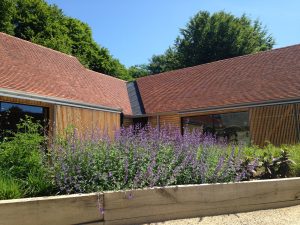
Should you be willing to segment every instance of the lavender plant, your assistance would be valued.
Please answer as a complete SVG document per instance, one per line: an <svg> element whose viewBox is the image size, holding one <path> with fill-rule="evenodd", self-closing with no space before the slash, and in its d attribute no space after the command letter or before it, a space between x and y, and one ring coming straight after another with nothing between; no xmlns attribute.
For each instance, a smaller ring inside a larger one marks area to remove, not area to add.
<svg viewBox="0 0 300 225"><path fill-rule="evenodd" d="M99 132L93 132L87 135L79 136L75 129L63 139L53 144L52 148L49 152L51 157L53 177L58 193L82 193L96 191L130 189L159 186L187 184L194 184L237 181L246 178L241 174L245 173L242 157L243 157L242 148L239 146L231 146L223 142L219 142L213 135L204 134L197 130L190 131L186 130L183 136L178 128L165 126L159 130L148 125L142 128L140 126L125 128L121 128L116 134L115 140L112 141L104 135Z"/></svg>

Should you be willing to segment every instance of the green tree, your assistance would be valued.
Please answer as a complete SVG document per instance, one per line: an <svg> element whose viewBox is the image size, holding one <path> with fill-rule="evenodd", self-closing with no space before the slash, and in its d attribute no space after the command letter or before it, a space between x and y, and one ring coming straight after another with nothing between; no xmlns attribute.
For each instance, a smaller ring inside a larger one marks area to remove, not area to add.
<svg viewBox="0 0 300 225"><path fill-rule="evenodd" d="M177 49L174 46L173 48L169 47L163 55L155 55L152 57L148 66L148 70L149 70L151 74L155 74L159 73L176 69L184 67L181 63Z"/></svg>
<svg viewBox="0 0 300 225"><path fill-rule="evenodd" d="M12 0L1 0L0 3L0 32L4 32L11 35L14 35L14 26L12 23L13 18L16 14L15 6Z"/></svg>
<svg viewBox="0 0 300 225"><path fill-rule="evenodd" d="M81 63L88 68L95 71L118 77L122 79L130 80L131 78L126 68L118 60L113 57L107 49L100 46L93 40L91 28L85 23L73 18L65 16L62 11L55 5L50 5L43 0L1 0L0 5L0 30L7 33L26 40L45 46L64 53L73 55L78 58Z"/></svg>
<svg viewBox="0 0 300 225"><path fill-rule="evenodd" d="M148 67L146 64L143 64L139 65L135 65L128 68L128 70L129 76L133 78L134 79L141 77L143 77L149 75L150 71L149 72Z"/></svg>
<svg viewBox="0 0 300 225"><path fill-rule="evenodd" d="M173 47L168 49L163 55L153 56L148 67L152 74L185 67L193 66L214 61L262 51L272 49L275 40L269 35L265 27L262 26L261 22L257 20L253 21L245 15L236 18L233 14L223 12L223 11L212 14L206 11L200 11L189 21L185 28L180 30L180 34L177 38Z"/></svg>

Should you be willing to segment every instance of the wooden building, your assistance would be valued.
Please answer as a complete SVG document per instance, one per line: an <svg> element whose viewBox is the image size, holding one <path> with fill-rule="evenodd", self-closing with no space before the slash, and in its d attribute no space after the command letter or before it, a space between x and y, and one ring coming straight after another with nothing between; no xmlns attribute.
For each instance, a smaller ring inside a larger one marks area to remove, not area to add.
<svg viewBox="0 0 300 225"><path fill-rule="evenodd" d="M299 142L300 138L299 126L300 116L300 45L292 46L214 62L206 64L144 77L128 83L113 77L91 71L83 67L76 58L2 33L0 34L0 133L7 129L11 129L18 119L27 114L42 120L46 119L50 125L50 133L54 135L61 133L70 125L76 127L80 133L95 129L108 132L111 137L121 125L127 126L139 123L149 123L153 126L171 125L180 128L183 132L187 129L199 128L206 132L212 132L219 137L231 140L244 141L263 146L267 140L277 145L285 143L289 144Z"/></svg>
<svg viewBox="0 0 300 225"><path fill-rule="evenodd" d="M0 136L8 129L15 129L17 124L26 114L31 116L50 125L49 130L51 135L55 135L64 132L68 126L73 126L82 134L91 130L105 132L113 137L116 130L120 128L121 114L127 115L131 115L131 109L127 92L126 82L116 78L88 70L74 57L13 37L0 32Z"/></svg>
<svg viewBox="0 0 300 225"><path fill-rule="evenodd" d="M133 107L134 118L139 117L141 121L147 121L154 125L170 124L184 129L198 128L204 131L213 133L218 136L233 140L240 140L263 146L268 141L277 145L285 143L289 144L299 142L300 78L300 45L287 47L228 59L145 77L137 79L136 84L131 86L136 88L136 94L141 96L133 98L129 94ZM137 99L141 99L140 110L136 105Z"/></svg>

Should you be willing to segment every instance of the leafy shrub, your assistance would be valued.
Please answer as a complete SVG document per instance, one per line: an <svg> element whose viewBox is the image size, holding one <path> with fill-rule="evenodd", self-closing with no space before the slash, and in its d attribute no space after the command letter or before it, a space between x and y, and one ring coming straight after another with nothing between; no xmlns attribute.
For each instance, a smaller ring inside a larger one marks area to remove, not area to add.
<svg viewBox="0 0 300 225"><path fill-rule="evenodd" d="M18 182L23 188L22 196L38 196L47 194L51 188L51 183L47 171L47 164L45 160L45 151L42 147L45 142L45 138L40 133L41 126L37 123L32 122L31 118L27 117L24 121L23 119L18 126L18 132L14 133L13 137L6 139L0 143L0 169L3 171L7 171L8 175Z"/></svg>
<svg viewBox="0 0 300 225"><path fill-rule="evenodd" d="M298 145L288 146L284 146L287 150L290 155L290 159L294 162L291 166L291 176L293 176L300 177L300 144L296 144Z"/></svg>
<svg viewBox="0 0 300 225"><path fill-rule="evenodd" d="M248 157L252 158L254 157L258 158L259 162L259 167L257 167L257 171L256 178L267 179L279 178L288 177L300 176L300 144L294 145L283 145L279 147L270 144L263 148L260 148L256 146L245 148L245 153Z"/></svg>
<svg viewBox="0 0 300 225"><path fill-rule="evenodd" d="M226 182L247 179L245 175L245 168L241 167L242 161L242 148L228 145L217 141L213 136L205 135L198 131L188 132L187 130L183 136L177 128L166 127L160 130L147 126L143 128L135 127L123 128L118 132L114 141L111 141L103 135L93 133L82 137L77 134L76 130L54 144L49 152L51 156L51 161L53 165L52 171L58 193L78 193L95 191L128 189L135 188L184 184L198 184L203 183Z"/></svg>

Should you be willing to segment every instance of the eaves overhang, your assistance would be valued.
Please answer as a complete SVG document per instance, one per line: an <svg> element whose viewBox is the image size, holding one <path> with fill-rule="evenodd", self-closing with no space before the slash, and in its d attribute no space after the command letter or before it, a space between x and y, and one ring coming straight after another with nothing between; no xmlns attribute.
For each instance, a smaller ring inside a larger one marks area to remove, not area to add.
<svg viewBox="0 0 300 225"><path fill-rule="evenodd" d="M80 101L76 101L67 99L52 97L34 94L26 92L18 91L12 89L0 88L0 96L15 98L19 99L37 101L56 105L60 105L74 107L88 109L102 111L117 113L121 113L123 109L119 108L114 108L100 105L85 103Z"/></svg>
<svg viewBox="0 0 300 225"><path fill-rule="evenodd" d="M177 114L182 116L185 115L193 114L198 113L203 113L210 112L227 110L242 109L259 107L266 106L271 106L287 104L291 104L300 103L300 98L290 98L288 99L281 99L265 101L258 102L254 102L235 104L221 106L217 106L202 108L198 108L182 110L178 110L163 112L152 113L138 114L130 116L128 116L132 118L147 117L160 115L160 116L164 115L168 115Z"/></svg>

